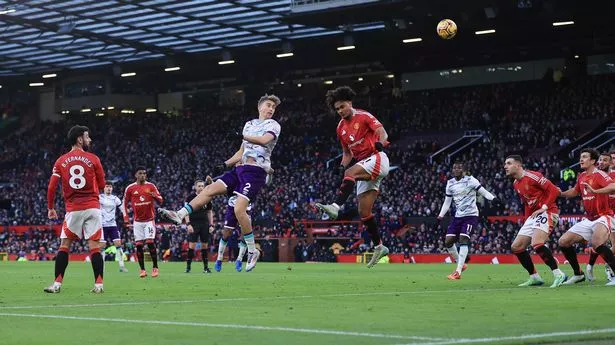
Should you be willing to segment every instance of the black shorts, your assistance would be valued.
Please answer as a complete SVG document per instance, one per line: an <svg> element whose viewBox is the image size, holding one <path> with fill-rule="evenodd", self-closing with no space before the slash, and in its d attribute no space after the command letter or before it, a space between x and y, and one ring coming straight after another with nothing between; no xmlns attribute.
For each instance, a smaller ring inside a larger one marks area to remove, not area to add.
<svg viewBox="0 0 615 345"><path fill-rule="evenodd" d="M209 233L209 226L207 225L192 224L194 230L193 232L189 234L189 242L191 242L196 243L194 242L208 243L209 241L210 234Z"/></svg>

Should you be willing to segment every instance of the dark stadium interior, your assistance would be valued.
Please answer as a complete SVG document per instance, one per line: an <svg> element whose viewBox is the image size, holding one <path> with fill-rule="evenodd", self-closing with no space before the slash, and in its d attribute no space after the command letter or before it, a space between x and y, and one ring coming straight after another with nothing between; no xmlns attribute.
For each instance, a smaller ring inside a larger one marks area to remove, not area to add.
<svg viewBox="0 0 615 345"><path fill-rule="evenodd" d="M501 167L507 153L522 153L527 167L541 172L563 190L575 181L563 178L562 170L578 161L574 150L612 125L615 110L613 69L592 65L589 56L605 54L613 61L615 28L606 21L613 9L613 1L590 2L541 0L449 2L379 1L353 7L292 13L290 1L220 1L216 8L183 1L149 1L142 4L120 0L80 5L64 1L0 1L8 13L0 15L0 106L3 110L0 145L0 189L2 197L0 217L3 226L27 225L35 230L23 233L0 232L0 252L22 255L44 247L45 253L54 254L58 244L54 237L37 232L49 225L45 208L46 188L54 159L67 149L64 137L68 127L78 123L91 127L94 152L99 155L118 196L133 179L131 172L135 165L144 163L170 208L180 207L194 180L210 174L213 166L232 154L237 146L227 138L255 112L254 101L264 93L276 93L283 101L275 116L282 126L282 138L274 153L274 183L257 199L253 213L257 238L308 237L300 221L321 219L312 203L332 198L339 183L331 168L340 151L334 132L338 119L323 104L327 89L348 84L358 91L357 107L368 109L382 121L393 143L387 151L395 168L387 179L376 207L381 229L395 253L444 253L442 231L434 221L442 203L451 163L442 155L430 156L470 130L481 131L481 137L452 158L466 161L470 172L505 202L505 209L495 209L483 200L479 200L483 216L518 215L523 209ZM563 63L528 79L495 79L436 89L407 88L405 74L426 71L439 71L442 78L469 66L491 66L495 69L522 68L516 63L559 58ZM182 92L182 110L145 112L145 107L124 105L137 113L122 113L120 107L98 111L88 100L113 94L155 98L157 94ZM516 224L512 222L485 222L473 237L472 253L509 253ZM354 223L339 236L344 252L353 253L370 249L356 244L364 236ZM456 39L444 41L434 33L438 19L455 18L460 29ZM182 259L185 231L171 226L168 235L174 259ZM312 243L308 260L336 260L327 247ZM53 93L55 106L44 119L40 115L41 93ZM579 200L559 201L563 214L582 214ZM221 221L225 198L215 199L216 220ZM336 51L349 36L356 50ZM553 27L552 22L574 18L574 26ZM497 35L476 36L473 31L496 28ZM346 219L358 220L353 200ZM275 53L294 52L293 58L277 59ZM422 42L404 44L401 40L421 36ZM130 232L125 232L127 253L131 253ZM237 60L233 65L218 65L222 58ZM170 73L162 69L180 65L181 70ZM44 87L29 87L31 82L45 82ZM41 79L42 74L57 73L55 78ZM215 253L218 236L209 243ZM562 222L556 237L569 226ZM135 77L119 76L134 71ZM62 104L80 104L69 109ZM57 210L64 210L60 198Z"/></svg>

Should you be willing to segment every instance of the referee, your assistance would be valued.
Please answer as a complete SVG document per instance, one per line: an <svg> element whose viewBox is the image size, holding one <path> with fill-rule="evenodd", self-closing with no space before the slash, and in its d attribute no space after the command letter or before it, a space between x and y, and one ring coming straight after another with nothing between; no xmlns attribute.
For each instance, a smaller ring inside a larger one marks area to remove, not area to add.
<svg viewBox="0 0 615 345"><path fill-rule="evenodd" d="M194 250L196 246L196 242L201 242L201 254L204 267L203 273L212 273L208 267L208 249L209 237L214 228L213 221L213 215L212 204L210 202L200 209L194 209L192 213L185 218L188 232L189 249L186 264L187 264L185 273L191 272L191 264L194 257ZM187 203L198 195L205 187L205 181L201 180L196 180L194 186L195 193L194 191L186 200ZM211 183L210 178L206 179Z"/></svg>

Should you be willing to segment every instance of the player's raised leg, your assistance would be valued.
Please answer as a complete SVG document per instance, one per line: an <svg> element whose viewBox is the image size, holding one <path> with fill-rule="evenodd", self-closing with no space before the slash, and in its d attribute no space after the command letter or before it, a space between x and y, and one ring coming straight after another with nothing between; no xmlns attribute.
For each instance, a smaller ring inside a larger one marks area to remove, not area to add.
<svg viewBox="0 0 615 345"><path fill-rule="evenodd" d="M511 248L512 252L516 255L520 263L526 270L530 276L526 282L519 284L519 286L534 286L543 285L544 281L537 272L529 252L526 248L530 245L532 236L528 234L523 234L519 233L513 242Z"/></svg>
<svg viewBox="0 0 615 345"><path fill-rule="evenodd" d="M158 208L158 213L164 218L171 221L177 225L181 224L183 219L188 215L192 213L193 210L201 208L212 200L214 196L226 194L227 192L227 185L223 180L225 175L232 172L227 172L222 178L207 186L189 203L177 211L173 211L162 208Z"/></svg>

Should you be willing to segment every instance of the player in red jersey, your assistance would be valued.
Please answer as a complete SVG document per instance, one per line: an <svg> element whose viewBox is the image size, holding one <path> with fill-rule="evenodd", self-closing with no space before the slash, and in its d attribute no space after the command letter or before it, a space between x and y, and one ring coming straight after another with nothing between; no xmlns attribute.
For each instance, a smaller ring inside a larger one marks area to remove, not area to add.
<svg viewBox="0 0 615 345"><path fill-rule="evenodd" d="M573 188L561 193L562 197L570 198L582 195L585 217L566 232L559 240L560 249L574 270L574 275L565 284L569 285L585 281L585 276L580 269L574 244L590 242L594 251L600 255L608 265L615 268L615 257L612 251L606 245L613 226L613 211L610 207L608 194L615 191L615 185L608 174L596 167L596 163L599 158L599 153L595 149L586 148L581 151L580 160L580 166L583 171L577 178L577 182Z"/></svg>
<svg viewBox="0 0 615 345"><path fill-rule="evenodd" d="M606 152L605 153L601 153L598 162L598 169L603 171L607 173L612 180L615 181L615 172L610 170L613 164L610 153ZM600 255L593 250L591 250L589 262L586 268L586 277L590 282L595 280L595 277L593 273L593 268L599 256ZM612 210L615 210L615 194L611 193L609 196L609 205ZM611 281L613 277L612 276L612 269L606 264L606 272L607 280ZM615 250L615 246L613 246L615 234L613 231L615 231L615 226L611 231L611 250Z"/></svg>
<svg viewBox="0 0 615 345"><path fill-rule="evenodd" d="M367 267L372 267L384 256L389 253L389 249L383 245L380 237L376 220L372 212L373 205L379 192L381 181L389 174L389 158L383 150L388 143L388 135L381 123L372 115L366 111L354 108L352 102L356 94L350 87L344 86L327 92L327 104L341 116L337 129L337 135L342 147L343 153L340 169L344 176L334 204L326 204L316 203L316 207L328 214L331 219L336 219L340 208L345 203L355 187L357 195L360 216L375 246L373 255ZM357 160L356 164L350 165L353 158Z"/></svg>
<svg viewBox="0 0 615 345"><path fill-rule="evenodd" d="M513 242L511 248L512 252L516 255L522 265L530 275L529 279L518 286L533 286L545 284L536 270L527 247L531 244L536 252L551 269L555 278L551 286L553 288L560 286L568 277L560 270L551 250L545 244L559 219L559 210L555 201L560 192L556 186L539 172L524 170L521 155L511 155L506 158L504 167L507 176L514 178L513 187L520 197L524 205L525 210L524 215L526 219Z"/></svg>
<svg viewBox="0 0 615 345"><path fill-rule="evenodd" d="M95 285L91 292L98 294L103 292L103 270L104 264L99 247L102 231L101 215L99 197L99 188L105 186L105 175L99 158L94 154L87 152L91 140L88 127L76 125L69 130L67 137L72 146L71 151L59 157L54 165L47 192L48 210L48 218L53 220L58 218L55 208L55 196L58 182L62 182L62 190L66 208L66 212L61 232L61 243L55 261L55 282L43 290L48 293L59 293L68 263L69 257L69 249L73 241L85 238L88 242L95 281Z"/></svg>
<svg viewBox="0 0 615 345"><path fill-rule="evenodd" d="M137 167L135 171L136 182L129 185L126 189L124 194L123 207L124 222L129 225L130 221L128 214L128 203L132 203L133 213L133 230L136 243L137 256L140 267L140 277L143 278L147 276L144 264L144 251L143 246L145 241L148 246L153 265L152 273L152 277L156 277L159 275L157 261L157 252L154 240L156 236L155 221L155 201L161 204L163 199L157 188L153 183L146 181L147 175L145 167Z"/></svg>

